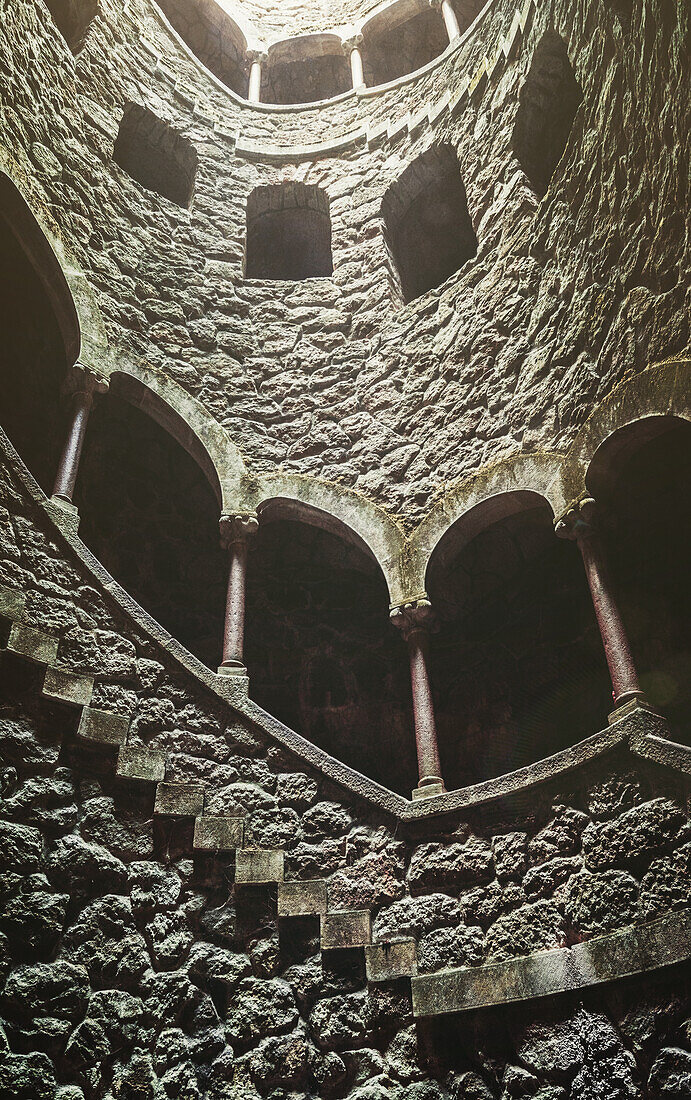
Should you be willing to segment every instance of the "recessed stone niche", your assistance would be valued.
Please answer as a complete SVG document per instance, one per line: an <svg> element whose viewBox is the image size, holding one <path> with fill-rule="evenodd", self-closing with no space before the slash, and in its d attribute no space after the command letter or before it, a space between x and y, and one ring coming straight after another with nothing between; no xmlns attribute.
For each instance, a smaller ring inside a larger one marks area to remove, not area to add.
<svg viewBox="0 0 691 1100"><path fill-rule="evenodd" d="M123 116L114 149L114 160L135 180L148 190L156 193L180 206L188 208L192 201L198 161L197 152L191 142L145 107L129 103Z"/></svg>
<svg viewBox="0 0 691 1100"><path fill-rule="evenodd" d="M247 205L246 277L252 279L289 280L294 281L318 277L330 277L333 272L329 202L327 194L318 186L294 183L258 187L250 194Z"/></svg>

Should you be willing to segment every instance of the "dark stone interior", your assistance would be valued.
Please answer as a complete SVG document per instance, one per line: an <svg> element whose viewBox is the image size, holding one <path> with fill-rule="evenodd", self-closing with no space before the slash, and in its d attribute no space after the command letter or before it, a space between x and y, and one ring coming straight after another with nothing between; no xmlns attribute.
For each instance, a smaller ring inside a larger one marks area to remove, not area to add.
<svg viewBox="0 0 691 1100"><path fill-rule="evenodd" d="M468 210L465 190L455 152L447 147L440 147L427 152L410 165L387 195L382 207L385 221L387 243L391 252L404 301L408 302L440 285L477 252L477 241Z"/></svg>
<svg viewBox="0 0 691 1100"><path fill-rule="evenodd" d="M578 550L574 544L555 537L551 510L532 493L523 510L490 523L456 552L453 528L431 559L428 572L429 592L441 626L432 640L431 669L444 778L450 789L509 772L578 742L606 725L612 699L605 659Z"/></svg>
<svg viewBox="0 0 691 1100"><path fill-rule="evenodd" d="M252 215L248 206L246 257L246 277L256 279L287 280L300 280L316 277L330 277L333 272L331 245L331 222L327 212L307 206L287 205L282 209L271 209Z"/></svg>
<svg viewBox="0 0 691 1100"><path fill-rule="evenodd" d="M258 534L250 546L248 577L245 656L250 678L250 696L264 708L316 744L358 770L407 796L417 781L409 673L405 645L389 621L388 596L384 579L376 563L362 550L331 533L294 520L261 521Z"/></svg>
<svg viewBox="0 0 691 1100"><path fill-rule="evenodd" d="M563 39L553 31L548 31L542 37L535 50L528 76L521 90L513 135L514 152L534 190L541 197L545 195L555 169L565 150L578 108L583 98L582 90L574 75Z"/></svg>
<svg viewBox="0 0 691 1100"><path fill-rule="evenodd" d="M431 7L393 26L378 27L379 20L374 21L364 32L363 59L365 82L371 86L383 84L415 71L427 64L444 51L448 45L448 38L440 10Z"/></svg>
<svg viewBox="0 0 691 1100"><path fill-rule="evenodd" d="M45 492L51 492L61 445L62 426L60 390L66 367L64 347L54 313L42 283L5 218L0 214L0 331L2 338L0 357L0 424Z"/></svg>
<svg viewBox="0 0 691 1100"><path fill-rule="evenodd" d="M98 13L98 0L44 0L59 31L73 54L77 54L82 47L92 21Z"/></svg>
<svg viewBox="0 0 691 1100"><path fill-rule="evenodd" d="M604 533L612 575L640 679L649 700L670 721L675 739L691 744L691 572L689 568L689 548L691 544L691 424L670 419L660 422L661 433L606 465L603 488L599 494L606 523Z"/></svg>
<svg viewBox="0 0 691 1100"><path fill-rule="evenodd" d="M184 449L148 415L110 393L96 402L88 427L75 499L81 514L80 536L113 576L157 620L201 660L214 669L220 662L227 576L225 555L220 547L218 531L219 506L205 476Z"/></svg>
<svg viewBox="0 0 691 1100"><path fill-rule="evenodd" d="M270 56L268 63L263 66L261 94L261 102L278 104L307 103L330 98L342 94L351 88L350 64L343 52L313 57L305 57L292 61L272 61Z"/></svg>
<svg viewBox="0 0 691 1100"><path fill-rule="evenodd" d="M240 96L245 97L247 93L248 76L244 58L245 46L243 36L233 21L214 0L201 0L193 5L187 0L158 0L158 5L174 28L188 44L200 61L221 81Z"/></svg>
<svg viewBox="0 0 691 1100"><path fill-rule="evenodd" d="M182 207L189 207L193 195L198 159L194 146L149 110L131 103L123 115L113 154L115 160L130 176L147 189L157 193Z"/></svg>

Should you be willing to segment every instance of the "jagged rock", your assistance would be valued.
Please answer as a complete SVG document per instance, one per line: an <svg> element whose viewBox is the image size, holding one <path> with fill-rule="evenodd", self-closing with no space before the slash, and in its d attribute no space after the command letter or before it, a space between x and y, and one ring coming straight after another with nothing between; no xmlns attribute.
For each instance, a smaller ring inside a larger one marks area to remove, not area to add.
<svg viewBox="0 0 691 1100"><path fill-rule="evenodd" d="M192 1059L199 1066L206 1066L227 1054L225 1062L219 1063L218 1070L232 1058L232 1050L228 1056L227 1040L224 1027L215 1004L208 994L203 993L198 998L194 998L188 1010L183 1015L188 1034L187 1041Z"/></svg>
<svg viewBox="0 0 691 1100"><path fill-rule="evenodd" d="M691 1094L691 1053L687 1050L677 1047L666 1047L661 1050L651 1069L647 1086L664 1100L686 1100Z"/></svg>
<svg viewBox="0 0 691 1100"><path fill-rule="evenodd" d="M689 882L691 875L691 841L670 854L652 861L641 883L640 903L642 915L647 919L651 919L668 911L678 908L686 908L689 904Z"/></svg>
<svg viewBox="0 0 691 1100"><path fill-rule="evenodd" d="M450 1073L447 1077L445 1083L450 1100L494 1100L493 1093L480 1075L473 1071L466 1071L461 1073Z"/></svg>
<svg viewBox="0 0 691 1100"><path fill-rule="evenodd" d="M3 801L3 812L7 817L54 833L72 829L77 822L78 812L75 798L75 789L71 771L65 768L56 768L52 775L47 777L31 777L24 782L12 797Z"/></svg>
<svg viewBox="0 0 691 1100"><path fill-rule="evenodd" d="M172 969L181 965L193 942L193 936L187 924L184 913L180 911L167 911L157 913L144 927L144 934L155 966L159 969Z"/></svg>
<svg viewBox="0 0 691 1100"><path fill-rule="evenodd" d="M253 973L256 977L265 978L274 977L279 973L281 960L280 942L278 936L267 936L257 939L249 948L249 954Z"/></svg>
<svg viewBox="0 0 691 1100"><path fill-rule="evenodd" d="M502 1080L503 1091L501 1100L508 1100L512 1098L533 1097L539 1089L539 1081L534 1075L522 1067L510 1065L506 1068Z"/></svg>
<svg viewBox="0 0 691 1100"><path fill-rule="evenodd" d="M126 1062L117 1062L113 1068L113 1078L112 1091L114 1099L122 1097L131 1098L135 1100L154 1100L154 1092L156 1085L156 1077L153 1067L151 1053L138 1047L132 1053Z"/></svg>
<svg viewBox="0 0 691 1100"><path fill-rule="evenodd" d="M277 979L263 980L249 977L241 980L229 999L227 1022L228 1034L234 1042L245 1043L258 1034L273 1035L290 1030L296 1023L298 1014L291 989L287 982Z"/></svg>
<svg viewBox="0 0 691 1100"><path fill-rule="evenodd" d="M3 716L0 720L0 755L3 760L8 760L23 768L53 768L57 764L60 753L61 743L43 728L33 723L32 719L23 717L7 718Z"/></svg>
<svg viewBox="0 0 691 1100"><path fill-rule="evenodd" d="M620 774L612 774L599 781L592 784L587 790L587 803L589 812L593 818L604 819L619 815L632 806L645 801L645 795L640 778L633 772L625 772Z"/></svg>
<svg viewBox="0 0 691 1100"><path fill-rule="evenodd" d="M570 877L563 891L564 914L578 931L589 935L622 928L634 921L637 914L638 902L638 884L629 874L615 870L592 874L582 873Z"/></svg>
<svg viewBox="0 0 691 1100"><path fill-rule="evenodd" d="M498 881L460 893L459 904L463 920L470 925L478 924L486 930L503 914L516 910L526 903L526 896L522 885L510 881L502 886Z"/></svg>
<svg viewBox="0 0 691 1100"><path fill-rule="evenodd" d="M351 1086L360 1085L367 1081L382 1075L385 1067L385 1063L381 1053L376 1049L364 1047L360 1049L343 1052L342 1056Z"/></svg>
<svg viewBox="0 0 691 1100"><path fill-rule="evenodd" d="M555 892L556 888L566 881L570 876L575 875L581 870L582 863L579 857L557 857L542 865L530 868L526 873L523 882L523 887L529 899L549 897Z"/></svg>
<svg viewBox="0 0 691 1100"><path fill-rule="evenodd" d="M298 810L303 810L312 805L317 798L318 790L317 783L303 772L279 774L276 781L275 796L280 804L290 806Z"/></svg>
<svg viewBox="0 0 691 1100"><path fill-rule="evenodd" d="M310 1065L311 1077L323 1096L329 1097L339 1092L346 1078L346 1066L342 1058L334 1052L322 1052L311 1049L310 1054Z"/></svg>
<svg viewBox="0 0 691 1100"><path fill-rule="evenodd" d="M404 869L399 861L394 862L386 851L367 854L351 866L335 873L329 881L329 903L331 908L356 910L361 909L371 909L396 900L404 894L405 888L402 878Z"/></svg>
<svg viewBox="0 0 691 1100"><path fill-rule="evenodd" d="M190 1016L202 1000L204 995L189 979L184 971L157 972L149 971L142 977L138 988L144 1002L146 1014L154 1021L164 1021L170 1026L177 1026L183 1015Z"/></svg>
<svg viewBox="0 0 691 1100"><path fill-rule="evenodd" d="M258 810L253 812L246 826L248 842L253 841L258 847L267 848L280 848L289 850L295 847L301 837L301 831L300 818L294 809L287 807L277 807L264 810Z"/></svg>
<svg viewBox="0 0 691 1100"><path fill-rule="evenodd" d="M34 1052L27 1055L7 1053L0 1058L0 1097L4 1100L53 1100L56 1096L56 1082L54 1068L46 1054Z"/></svg>
<svg viewBox="0 0 691 1100"><path fill-rule="evenodd" d="M5 872L12 871L25 875L38 871L39 860L41 853L41 834L37 829L22 825L0 820L0 850L3 854L3 866Z"/></svg>
<svg viewBox="0 0 691 1100"><path fill-rule="evenodd" d="M454 926L462 919L459 903L445 894L435 893L424 896L412 898L404 898L381 910L374 921L373 936L374 940L384 940L393 938L418 937L432 931L436 928Z"/></svg>
<svg viewBox="0 0 691 1100"><path fill-rule="evenodd" d="M487 948L488 958L493 961L529 954L535 951L555 948L564 944L565 930L564 918L556 907L549 901L539 901L531 905L525 905L511 913L499 917L487 932Z"/></svg>
<svg viewBox="0 0 691 1100"><path fill-rule="evenodd" d="M51 964L43 963L21 966L11 972L7 980L2 1000L9 1026L17 1035L21 1033L22 1042L31 1046L57 1050L64 1044L75 1023L84 1013L90 992L87 969L59 960Z"/></svg>
<svg viewBox="0 0 691 1100"><path fill-rule="evenodd" d="M41 956L52 951L62 932L69 899L68 895L53 893L45 876L35 873L23 880L19 891L15 897L7 903L0 918L0 924L9 937L15 951L23 955L30 950Z"/></svg>
<svg viewBox="0 0 691 1100"><path fill-rule="evenodd" d="M85 1018L72 1033L66 1046L65 1055L70 1062L83 1067L97 1064L109 1057L113 1050L120 1050L124 1047L134 1045L143 1011L142 1000L123 991L108 990L91 993Z"/></svg>
<svg viewBox="0 0 691 1100"><path fill-rule="evenodd" d="M84 812L80 827L84 839L102 846L123 860L144 860L153 855L153 821L150 815L143 819L134 809L115 805L112 799L105 797L98 797L87 800L84 805Z"/></svg>
<svg viewBox="0 0 691 1100"><path fill-rule="evenodd" d="M129 898L118 895L107 895L93 901L83 909L76 921L66 931L64 939L64 950L70 960L85 967L95 982L101 983L106 980L118 981L131 988L135 987L140 977L150 964L145 942L135 925Z"/></svg>
<svg viewBox="0 0 691 1100"><path fill-rule="evenodd" d="M299 843L286 854L286 866L291 877L307 879L327 876L338 870L344 863L346 847L345 838L323 840L319 843Z"/></svg>
<svg viewBox="0 0 691 1100"><path fill-rule="evenodd" d="M267 1095L272 1089L281 1087L292 1088L304 1085L307 1077L309 1062L309 1047L305 1036L298 1031L289 1035L270 1037L262 1041L251 1054L250 1063L252 1078L262 1095Z"/></svg>
<svg viewBox="0 0 691 1100"><path fill-rule="evenodd" d="M514 878L521 878L527 865L527 848L528 838L525 832L517 831L498 835L493 838L492 847L497 878L502 882Z"/></svg>
<svg viewBox="0 0 691 1100"><path fill-rule="evenodd" d="M493 874L492 850L485 840L471 835L464 843L441 844L435 843L422 845L414 850L408 872L408 881L411 892L418 893L426 891L441 890L453 893L463 886L489 881Z"/></svg>
<svg viewBox="0 0 691 1100"><path fill-rule="evenodd" d="M424 1067L424 1052L419 1049L418 1032L414 1025L398 1032L389 1044L386 1050L386 1070L389 1075L398 1081L405 1083L421 1080L427 1075Z"/></svg>
<svg viewBox="0 0 691 1100"><path fill-rule="evenodd" d="M223 948L199 940L191 948L186 968L191 977L204 987L210 981L219 982L231 989L235 989L242 979L250 975L251 967L249 958L243 954L237 954Z"/></svg>
<svg viewBox="0 0 691 1100"><path fill-rule="evenodd" d="M131 902L133 910L146 912L161 909L174 908L180 895L181 887L181 880L174 871L165 869L158 863L151 861L136 861L129 864L128 875Z"/></svg>
<svg viewBox="0 0 691 1100"><path fill-rule="evenodd" d="M325 998L316 1004L309 1017L309 1026L312 1036L319 1047L324 1050L342 1050L363 1044L367 1035L367 1026L364 1019L367 1003L366 993L357 992L349 995Z"/></svg>
<svg viewBox="0 0 691 1100"><path fill-rule="evenodd" d="M675 803L661 797L632 808L611 821L590 824L583 834L583 849L587 866L595 870L617 867L636 867L652 856L659 855L678 843L683 843L689 836L689 827L685 814Z"/></svg>
<svg viewBox="0 0 691 1100"><path fill-rule="evenodd" d="M435 930L420 939L417 946L417 957L418 967L421 972L429 972L444 968L464 966L477 966L482 963L485 952L484 936L481 927L460 925L454 928L443 928Z"/></svg>
<svg viewBox="0 0 691 1100"><path fill-rule="evenodd" d="M352 818L349 812L340 804L331 802L319 802L310 807L302 816L302 823L305 833L325 837L339 837L347 833L352 824Z"/></svg>
<svg viewBox="0 0 691 1100"><path fill-rule="evenodd" d="M581 835L588 824L588 817L583 813L568 806L556 806L554 818L529 841L528 848L529 859L533 863L544 863L558 855L571 855L580 848Z"/></svg>
<svg viewBox="0 0 691 1100"><path fill-rule="evenodd" d="M338 967L322 967L322 956L318 954L309 958L303 963L293 965L283 973L283 979L288 982L298 1003L303 1011L308 1011L319 998L341 995L356 991L362 983L362 976L355 967L345 969Z"/></svg>
<svg viewBox="0 0 691 1100"><path fill-rule="evenodd" d="M46 859L46 872L51 881L58 886L64 885L70 892L93 894L101 892L118 893L127 889L127 870L124 864L101 845L88 843L75 833L59 839Z"/></svg>

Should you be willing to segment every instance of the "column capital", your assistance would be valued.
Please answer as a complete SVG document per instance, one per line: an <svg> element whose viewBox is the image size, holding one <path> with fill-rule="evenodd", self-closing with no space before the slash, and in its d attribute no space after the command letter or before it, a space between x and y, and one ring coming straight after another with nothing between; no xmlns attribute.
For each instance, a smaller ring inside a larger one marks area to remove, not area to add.
<svg viewBox="0 0 691 1100"><path fill-rule="evenodd" d="M401 632L406 641L417 632L431 633L437 631L439 626L437 618L429 600L422 598L392 608L390 612L391 621Z"/></svg>
<svg viewBox="0 0 691 1100"><path fill-rule="evenodd" d="M245 53L246 60L249 65L256 63L263 65L268 59L268 52L265 50L256 48L258 49L248 49Z"/></svg>
<svg viewBox="0 0 691 1100"><path fill-rule="evenodd" d="M221 545L223 549L228 549L235 544L244 542L258 532L259 523L257 514L253 512L242 513L222 513L219 523Z"/></svg>
<svg viewBox="0 0 691 1100"><path fill-rule="evenodd" d="M341 43L344 54L347 56L351 53L353 49L359 49L363 43L363 36L360 32L352 35L345 39L343 39Z"/></svg>
<svg viewBox="0 0 691 1100"><path fill-rule="evenodd" d="M596 501L591 497L585 497L570 507L565 514L555 521L555 532L558 537L576 541L593 535L598 528L598 507Z"/></svg>
<svg viewBox="0 0 691 1100"><path fill-rule="evenodd" d="M107 392L109 387L107 379L94 373L89 367L77 360L67 371L61 387L61 396L68 400L77 394L83 393L93 396Z"/></svg>

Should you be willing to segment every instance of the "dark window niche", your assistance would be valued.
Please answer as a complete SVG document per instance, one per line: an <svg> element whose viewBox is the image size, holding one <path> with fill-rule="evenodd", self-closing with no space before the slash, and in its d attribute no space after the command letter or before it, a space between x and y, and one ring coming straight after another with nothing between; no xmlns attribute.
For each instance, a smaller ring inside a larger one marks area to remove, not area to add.
<svg viewBox="0 0 691 1100"><path fill-rule="evenodd" d="M198 160L198 155L192 143L146 108L130 103L123 116L114 149L114 159L130 176L142 186L185 208L191 205L194 189Z"/></svg>
<svg viewBox="0 0 691 1100"><path fill-rule="evenodd" d="M477 241L468 210L466 196L455 151L448 146L432 148L414 161L388 190L382 204L386 241L404 302L409 302L441 284L477 252Z"/></svg>
<svg viewBox="0 0 691 1100"><path fill-rule="evenodd" d="M318 36L311 35L277 44L269 50L268 59L263 67L261 95L262 102L279 104L306 103L332 98L351 89L350 63L343 51L340 39L330 35Z"/></svg>
<svg viewBox="0 0 691 1100"><path fill-rule="evenodd" d="M78 54L82 48L91 24L98 13L98 0L46 0L46 5L58 30L73 54Z"/></svg>
<svg viewBox="0 0 691 1100"><path fill-rule="evenodd" d="M333 272L331 244L331 226L328 197L324 191L315 185L291 183L282 185L259 187L249 196L247 210L246 277L252 279L283 280L301 280L318 277L330 277Z"/></svg>

